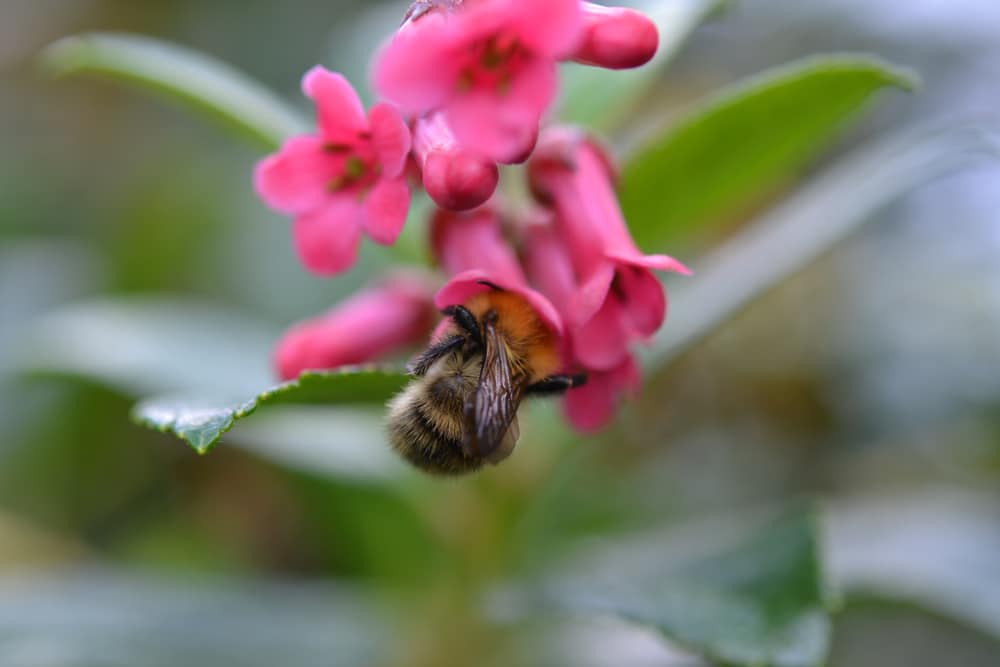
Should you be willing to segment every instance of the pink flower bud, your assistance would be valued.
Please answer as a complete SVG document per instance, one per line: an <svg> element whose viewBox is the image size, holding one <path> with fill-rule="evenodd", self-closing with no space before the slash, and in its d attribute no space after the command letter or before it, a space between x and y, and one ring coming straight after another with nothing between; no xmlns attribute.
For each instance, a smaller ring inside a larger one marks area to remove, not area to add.
<svg viewBox="0 0 1000 667"><path fill-rule="evenodd" d="M432 220L431 235L432 249L440 264L452 278L437 294L434 302L439 308L466 303L472 296L498 288L510 291L522 297L536 312L541 320L561 338L564 330L563 321L557 310L547 298L530 287L513 250L501 234L501 222L495 211L489 207L483 207L474 211L462 214L439 211Z"/></svg>
<svg viewBox="0 0 1000 667"><path fill-rule="evenodd" d="M499 163L515 163L529 153L542 116L554 100L557 86L557 62L573 55L581 35L582 15L579 0L477 0L450 4L454 10L418 12L420 17L407 23L377 57L374 68L374 87L382 97L395 103L411 115L420 116L440 109L460 144Z"/></svg>
<svg viewBox="0 0 1000 667"><path fill-rule="evenodd" d="M456 211L473 209L485 203L494 194L499 178L498 166L492 161L465 148L457 142L440 113L433 113L417 120L415 125L413 147L416 158L421 167L423 184L428 194L439 207L449 210Z"/></svg>
<svg viewBox="0 0 1000 667"><path fill-rule="evenodd" d="M424 275L397 275L358 293L321 316L293 326L277 343L274 354L274 363L279 376L285 380L293 379L306 370L323 370L376 361L396 352L425 341L434 321L433 284Z"/></svg>
<svg viewBox="0 0 1000 667"><path fill-rule="evenodd" d="M638 67L652 59L658 49L659 39L657 27L652 20L640 12L629 8L609 7L583 2L584 36L572 58L575 62L610 69L626 69Z"/></svg>
<svg viewBox="0 0 1000 667"><path fill-rule="evenodd" d="M294 216L293 235L296 249L305 268L320 275L336 274L349 269L355 262L362 233L384 246L394 243L406 219L410 198L404 170L411 143L410 134L398 111L386 104L378 104L366 115L354 90L343 76L316 66L303 79L303 92L317 104L318 134L290 138L278 152L262 160L256 167L254 181L259 196L274 210Z"/></svg>

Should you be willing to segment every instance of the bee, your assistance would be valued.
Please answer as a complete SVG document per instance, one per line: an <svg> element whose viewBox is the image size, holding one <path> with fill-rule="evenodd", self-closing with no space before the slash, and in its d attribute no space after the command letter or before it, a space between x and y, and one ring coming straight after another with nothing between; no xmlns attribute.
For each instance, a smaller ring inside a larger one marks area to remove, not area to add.
<svg viewBox="0 0 1000 667"><path fill-rule="evenodd" d="M489 283L490 291L472 297L465 305L446 308L441 313L452 320L443 336L409 364L408 369L414 380L389 403L387 428L392 448L418 468L434 474L454 475L472 472L488 463L496 464L511 455L519 436L517 412L523 398L532 395L556 395L583 384L586 376L556 374L560 367L556 338L526 301L519 296Z"/></svg>

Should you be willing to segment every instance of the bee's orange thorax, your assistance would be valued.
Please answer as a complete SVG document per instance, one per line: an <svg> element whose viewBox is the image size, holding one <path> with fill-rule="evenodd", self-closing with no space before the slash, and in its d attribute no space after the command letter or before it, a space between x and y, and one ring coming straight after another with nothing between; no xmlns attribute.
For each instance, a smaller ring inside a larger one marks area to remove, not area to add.
<svg viewBox="0 0 1000 667"><path fill-rule="evenodd" d="M518 295L504 291L490 291L473 297L465 305L480 322L489 310L496 312L496 329L503 336L508 348L508 356L517 369L528 376L530 382L535 382L559 372L561 365L555 336L538 317L533 308Z"/></svg>

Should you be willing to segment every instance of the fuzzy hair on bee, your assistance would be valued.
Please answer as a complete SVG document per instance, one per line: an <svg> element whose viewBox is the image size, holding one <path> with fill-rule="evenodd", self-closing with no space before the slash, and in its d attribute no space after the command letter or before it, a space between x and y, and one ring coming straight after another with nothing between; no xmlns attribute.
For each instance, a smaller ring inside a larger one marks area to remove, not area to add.
<svg viewBox="0 0 1000 667"><path fill-rule="evenodd" d="M561 365L556 338L527 303L517 295L489 284L490 291L475 296L462 306L449 307L442 313L451 320L445 331L430 347L411 362L409 370L415 379L389 403L387 427L391 447L417 468L433 474L456 475L475 471L487 464L496 464L511 455L519 436L517 410L523 398L530 395L559 394L584 383L585 376L556 375Z"/></svg>

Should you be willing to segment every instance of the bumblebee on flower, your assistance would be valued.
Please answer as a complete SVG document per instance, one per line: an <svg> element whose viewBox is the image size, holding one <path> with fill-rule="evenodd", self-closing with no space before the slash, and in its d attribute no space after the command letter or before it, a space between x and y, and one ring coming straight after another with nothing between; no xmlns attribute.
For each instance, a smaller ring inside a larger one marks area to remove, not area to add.
<svg viewBox="0 0 1000 667"><path fill-rule="evenodd" d="M390 279L356 296L324 316L296 326L278 344L275 357L280 375L288 379L307 369L322 369L382 359L422 344L428 347L409 364L415 381L389 405L388 436L394 448L416 466L433 473L464 473L509 457L518 439L517 409L522 400L534 394L562 394L569 424L584 432L600 429L612 419L622 396L637 391L641 378L630 349L660 329L666 314L666 296L654 271L688 272L682 264L665 255L644 255L632 240L615 198L612 162L596 141L577 128L543 127L558 88L558 62L569 60L615 69L639 66L652 58L657 46L656 26L639 12L571 0L439 0L414 3L401 28L375 57L372 82L381 99L366 116L352 87L342 76L317 67L305 76L303 89L317 106L318 133L292 139L258 166L254 182L260 195L274 210L294 216L293 237L304 267L323 276L341 273L353 266L362 233L382 244L393 244L407 217L411 187L423 188L434 203L428 236L434 258L447 278L433 296L427 279ZM531 208L512 213L497 190L499 166L526 163L524 173L535 200ZM445 317L435 328L427 317L433 307Z"/></svg>

